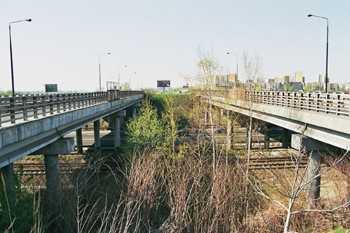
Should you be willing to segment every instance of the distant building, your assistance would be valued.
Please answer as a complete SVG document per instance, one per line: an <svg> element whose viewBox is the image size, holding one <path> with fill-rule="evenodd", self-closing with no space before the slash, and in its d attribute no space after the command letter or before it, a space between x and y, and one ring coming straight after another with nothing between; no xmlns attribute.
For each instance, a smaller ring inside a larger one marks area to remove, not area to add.
<svg viewBox="0 0 350 233"><path fill-rule="evenodd" d="M234 83L238 83L238 75L234 73L235 74L229 74L228 77L228 81Z"/></svg>
<svg viewBox="0 0 350 233"><path fill-rule="evenodd" d="M297 71L296 73L295 71L295 77L294 75L295 79L294 82L306 83L305 82L305 77L303 77L303 75L301 71Z"/></svg>
<svg viewBox="0 0 350 233"><path fill-rule="evenodd" d="M228 75L218 75L214 78L216 78L215 85L219 87L232 87L234 84L238 83L238 78L237 74L230 74Z"/></svg>
<svg viewBox="0 0 350 233"><path fill-rule="evenodd" d="M283 76L275 77L275 83L286 83L291 82L289 80L290 76L288 75Z"/></svg>
<svg viewBox="0 0 350 233"><path fill-rule="evenodd" d="M327 90L329 91L333 91L334 92L339 90L339 88L338 83L327 83Z"/></svg>
<svg viewBox="0 0 350 233"><path fill-rule="evenodd" d="M350 91L350 83L346 83L342 84L342 90L346 91Z"/></svg>

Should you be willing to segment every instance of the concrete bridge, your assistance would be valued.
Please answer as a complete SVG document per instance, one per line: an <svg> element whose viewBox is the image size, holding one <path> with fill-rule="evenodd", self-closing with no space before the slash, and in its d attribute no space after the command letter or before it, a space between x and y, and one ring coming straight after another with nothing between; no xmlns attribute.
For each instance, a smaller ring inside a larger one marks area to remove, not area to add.
<svg viewBox="0 0 350 233"><path fill-rule="evenodd" d="M320 176L313 177L320 172L321 158L323 154L327 154L331 147L330 146L343 149L347 151L350 149L350 94L318 93L282 92L233 90L229 92L214 92L209 95L201 96L206 99L207 103L217 106L227 110L237 112L279 126L283 128L282 145L287 148L286 138L289 129L298 134L292 134L291 143L291 147L297 150L301 150L307 154L309 160L308 165L307 180L311 181L307 192L308 200L312 203L319 198L321 180ZM269 135L265 134L265 149L269 144Z"/></svg>
<svg viewBox="0 0 350 233"><path fill-rule="evenodd" d="M45 155L45 163L48 189L53 193L58 193L59 179L58 154L68 154L75 149L74 138L62 138L67 134L76 130L77 148L81 153L82 147L82 135L81 128L90 123L94 122L95 151L99 151L101 146L99 130L100 126L100 119L104 118L107 119L114 129L114 146L117 151L120 146L120 125L126 115L126 108L131 109L132 115L136 115L136 111L143 96L143 93L139 91L121 92L118 90L110 90L105 92L66 94L32 95L0 97L0 166L11 183L11 179L13 171L13 162L25 156L33 153Z"/></svg>
<svg viewBox="0 0 350 233"><path fill-rule="evenodd" d="M0 133L0 168L24 156L32 153L56 141L72 131L80 129L89 123L95 122L95 132L98 133L98 121L102 118L113 116L121 117L125 116L125 109L129 107L137 108L143 96L142 92L120 92L121 96L114 96L106 92L99 92L95 93L62 94L50 95L33 95L10 97L1 97L0 102L1 106L0 111L1 122ZM99 137L94 137L98 148L100 146Z"/></svg>
<svg viewBox="0 0 350 233"><path fill-rule="evenodd" d="M323 143L328 144L346 150L350 149L350 94L344 94L309 93L291 92L254 91L252 92L241 90L227 92L214 92L212 96L205 98L214 105L236 112L267 122L295 132Z"/></svg>

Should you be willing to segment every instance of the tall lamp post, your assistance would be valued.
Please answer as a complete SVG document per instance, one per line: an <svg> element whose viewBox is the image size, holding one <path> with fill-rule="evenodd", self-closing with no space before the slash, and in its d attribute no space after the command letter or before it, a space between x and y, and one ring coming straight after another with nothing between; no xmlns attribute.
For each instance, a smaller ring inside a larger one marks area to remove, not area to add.
<svg viewBox="0 0 350 233"><path fill-rule="evenodd" d="M326 51L326 65L325 82L325 91L327 94L327 88L328 84L327 86L328 80L328 46L329 30L329 25L328 18L321 16L319 16L310 14L306 16L310 17L314 17L321 18L327 20L327 34Z"/></svg>
<svg viewBox="0 0 350 233"><path fill-rule="evenodd" d="M12 48L11 31L11 24L21 22L28 21L26 22L30 22L33 20L29 19L25 19L25 20L14 21L9 23L9 32L10 48L10 55L11 67L11 71L12 87L12 95L15 96L14 79L13 62Z"/></svg>
<svg viewBox="0 0 350 233"><path fill-rule="evenodd" d="M118 69L118 80L119 90L121 90L120 76L120 69L121 67L125 67L126 69L127 65L123 65L125 66L119 66Z"/></svg>
<svg viewBox="0 0 350 233"><path fill-rule="evenodd" d="M227 52L228 56L230 54L236 55L237 59L236 65L237 79L238 81L238 54L234 53ZM236 80L235 81L236 83Z"/></svg>
<svg viewBox="0 0 350 233"><path fill-rule="evenodd" d="M99 57L99 89L101 92L101 64L100 60L101 56L106 55L110 55L110 53L103 53L105 54L100 54Z"/></svg>

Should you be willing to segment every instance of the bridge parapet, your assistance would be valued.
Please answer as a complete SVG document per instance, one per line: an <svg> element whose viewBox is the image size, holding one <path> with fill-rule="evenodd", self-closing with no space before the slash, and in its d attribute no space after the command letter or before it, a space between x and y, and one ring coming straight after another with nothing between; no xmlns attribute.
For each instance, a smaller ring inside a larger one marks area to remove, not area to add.
<svg viewBox="0 0 350 233"><path fill-rule="evenodd" d="M42 117L72 110L93 106L99 104L137 95L142 95L143 93L139 91L120 92L119 90L110 90L106 92L74 93L58 94L23 95L0 97L0 128L6 123L16 124L19 121L27 121L31 118L37 119L41 116Z"/></svg>
<svg viewBox="0 0 350 233"><path fill-rule="evenodd" d="M350 124L350 108L349 104L350 94L315 93L281 92L261 92L257 91L249 92L245 91L244 101L237 98L230 98L230 92L224 92L219 95L207 96L201 96L207 98L209 103L230 110L265 121L304 135L314 139L336 147L348 150L350 147L350 136L349 132Z"/></svg>
<svg viewBox="0 0 350 233"><path fill-rule="evenodd" d="M332 114L340 116L346 116L350 117L350 94L325 93L311 92L303 93L305 92L291 92L269 91L254 91L250 92L243 89L234 89L227 91L215 91L214 96L227 98L231 100L238 100L247 101L252 100L253 103L272 105L302 110L318 112L322 112L328 114Z"/></svg>
<svg viewBox="0 0 350 233"><path fill-rule="evenodd" d="M102 103L69 111L62 112L37 119L31 118L26 121L19 121L15 124L7 123L0 127L0 168L7 165L20 158L46 146L54 142L72 131L77 130L92 122L99 122L99 120L114 114L140 102L143 95L139 95L139 91L136 95L109 102L106 100Z"/></svg>
<svg viewBox="0 0 350 233"><path fill-rule="evenodd" d="M311 111L318 112L323 112L327 114L333 114L341 116L350 116L350 104L349 106L350 94L320 93L313 93L291 92L283 92L261 91L254 91L250 93L245 91L245 99L248 100L251 98L252 102L291 108L295 109Z"/></svg>

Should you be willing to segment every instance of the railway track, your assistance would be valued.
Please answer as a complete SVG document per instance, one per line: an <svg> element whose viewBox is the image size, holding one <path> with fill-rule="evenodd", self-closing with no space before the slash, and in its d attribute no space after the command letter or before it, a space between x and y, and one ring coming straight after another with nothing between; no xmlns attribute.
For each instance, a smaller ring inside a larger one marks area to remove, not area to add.
<svg viewBox="0 0 350 233"><path fill-rule="evenodd" d="M274 169L293 169L295 168L297 164L299 164L299 168L305 168L308 162L306 157L302 157L300 161L298 161L298 162L294 160L289 156L285 156L281 157L277 157L259 158L252 158L250 159L249 168L252 170Z"/></svg>
<svg viewBox="0 0 350 233"><path fill-rule="evenodd" d="M23 175L46 175L45 164L43 163L15 163L14 166L14 171L17 172L23 172ZM83 162L76 162L72 163L61 163L59 164L60 174L72 174L78 171L78 170L87 169L86 166L87 165ZM98 169L94 170L100 174L105 174L110 171L111 168L114 171L118 171L117 166L117 164L113 163L108 163L105 165L101 165Z"/></svg>

